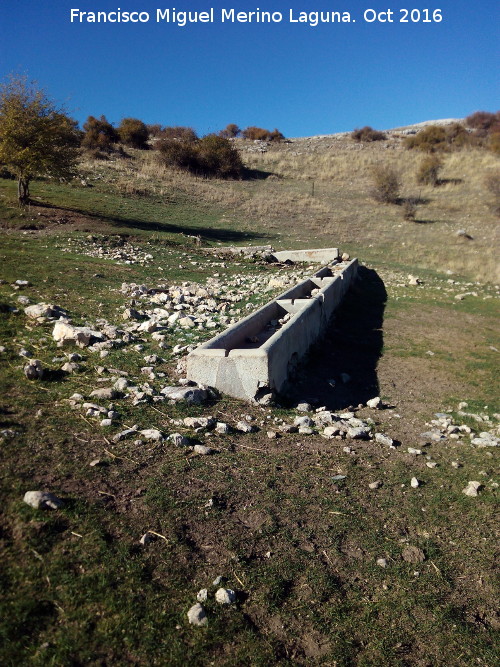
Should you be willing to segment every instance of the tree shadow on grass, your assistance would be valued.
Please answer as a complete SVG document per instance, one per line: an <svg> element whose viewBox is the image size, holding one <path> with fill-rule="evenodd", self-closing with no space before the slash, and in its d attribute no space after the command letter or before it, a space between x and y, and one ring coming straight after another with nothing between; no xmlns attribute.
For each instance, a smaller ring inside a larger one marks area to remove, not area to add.
<svg viewBox="0 0 500 667"><path fill-rule="evenodd" d="M384 283L375 271L364 267L359 267L357 281L346 296L320 342L312 348L305 363L301 364L286 396L287 402L294 406L298 401L306 401L314 405L320 405L332 410L338 410L364 403L379 394L379 386L377 374L377 365L383 349L383 318L387 295Z"/></svg>
<svg viewBox="0 0 500 667"><path fill-rule="evenodd" d="M36 201L32 203L41 208L47 208L74 213L94 221L107 223L113 226L130 229L131 231L138 230L149 232L155 232L200 236L207 240L230 243L247 242L257 239L263 240L273 238L264 232L241 231L236 229L186 225L167 222L138 220L118 215L109 215L89 212L78 208L57 206L49 203Z"/></svg>

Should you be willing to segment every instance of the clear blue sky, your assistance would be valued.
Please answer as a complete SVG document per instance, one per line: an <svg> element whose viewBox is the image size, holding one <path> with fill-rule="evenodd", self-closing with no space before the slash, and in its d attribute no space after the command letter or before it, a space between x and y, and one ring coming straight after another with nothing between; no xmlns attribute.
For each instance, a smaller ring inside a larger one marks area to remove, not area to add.
<svg viewBox="0 0 500 667"><path fill-rule="evenodd" d="M289 137L345 131L368 124L381 130L433 118L462 117L478 109L496 111L500 106L500 3L496 0L448 0L395 2L349 0L327 1L269 0L252 1L180 0L170 3L159 0L0 0L0 79L13 72L26 73L82 123L88 115L104 115L117 125L122 117L137 117L148 123L192 126L201 134L220 129L232 121L242 127L253 125L279 129ZM70 23L70 8L86 11L116 11L118 7L123 11L146 11L152 17L148 23ZM156 22L156 9L206 11L214 7L215 22L180 26ZM283 13L282 23L221 23L221 8L250 12L258 9ZM301 11L347 11L356 22L326 24L315 27L289 21L290 9L296 19ZM441 23L399 23L403 7L443 11ZM391 7L394 23L364 22L364 10L385 11Z"/></svg>

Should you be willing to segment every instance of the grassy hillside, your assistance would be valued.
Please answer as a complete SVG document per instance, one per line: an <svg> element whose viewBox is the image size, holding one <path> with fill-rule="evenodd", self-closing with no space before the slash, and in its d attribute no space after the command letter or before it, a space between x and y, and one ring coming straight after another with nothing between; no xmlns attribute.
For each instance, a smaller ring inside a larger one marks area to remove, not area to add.
<svg viewBox="0 0 500 667"><path fill-rule="evenodd" d="M344 137L302 138L257 152L259 144L240 144L253 178L238 182L206 181L168 170L157 165L154 152L131 152L131 158L82 163L80 178L70 185L41 181L32 184L33 205L22 211L15 205L15 182L0 179L0 438L2 454L1 587L0 659L4 665L211 665L484 665L498 664L498 588L495 580L498 447L472 444L479 433L499 434L497 224L483 180L499 166L496 157L473 149L446 155L438 187L416 185L415 173L422 156L403 149L395 135L385 142L359 146ZM269 408L215 395L200 407L162 402L160 388L180 381L186 351L267 300L314 269L208 254L205 249L229 244L271 244L277 248L337 246L362 260L360 278L322 342L312 352L288 395ZM203 294L201 305L214 301L213 328L168 326L162 339L146 329L100 349L58 348L52 337L53 322L32 320L23 312L26 304L57 303L77 325L129 327L123 310L155 308L154 293L135 292L131 284ZM324 438L319 427L310 434L279 430L322 406L341 414L347 410L396 443L394 450L376 439ZM370 196L372 166L395 164L403 179L402 197L419 196L415 223L402 219L401 206L376 204ZM190 445L207 444L215 451L207 457L169 441L151 441L139 431L152 428L189 437ZM66 502L62 510L35 510L22 502L26 490L50 490ZM189 625L186 615L201 588L208 590L206 628ZM90 397L93 390L112 386L120 376L142 391L107 400ZM183 419L202 416L227 423L228 434L187 425ZM47 372L41 380L28 380L22 371L30 356L40 359ZM85 400L117 413L108 427L81 403ZM214 594L220 584L236 592L236 602L226 607L215 603ZM73 352L81 356L75 373L60 370ZM461 492L474 480L482 483L477 498ZM381 395L386 409L369 409L366 399ZM117 442L116 434L135 424L135 435ZM258 429L250 434L236 428L243 418ZM312 404L307 414L296 410L300 400ZM443 437L421 436L438 430Z"/></svg>

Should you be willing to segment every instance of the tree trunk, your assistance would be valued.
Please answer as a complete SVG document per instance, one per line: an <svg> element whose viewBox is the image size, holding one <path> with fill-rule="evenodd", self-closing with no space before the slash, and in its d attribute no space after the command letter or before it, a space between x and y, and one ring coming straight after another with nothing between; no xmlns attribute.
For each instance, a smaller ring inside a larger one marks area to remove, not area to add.
<svg viewBox="0 0 500 667"><path fill-rule="evenodd" d="M19 177L18 184L18 200L20 205L27 205L29 202L30 193L29 192L29 178L23 177Z"/></svg>

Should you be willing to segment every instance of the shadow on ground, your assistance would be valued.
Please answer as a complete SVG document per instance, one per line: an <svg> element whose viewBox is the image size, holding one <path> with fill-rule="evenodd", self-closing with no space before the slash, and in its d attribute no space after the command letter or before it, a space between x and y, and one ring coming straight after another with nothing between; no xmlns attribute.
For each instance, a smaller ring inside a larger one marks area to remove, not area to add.
<svg viewBox="0 0 500 667"><path fill-rule="evenodd" d="M200 235L204 240L230 243L247 242L257 239L262 240L269 238L268 234L261 232L255 233L248 231L242 231L226 228L220 228L213 226L194 226L158 221L140 220L118 215L108 215L104 213L95 213L74 207L63 207L35 200L32 205L41 209L52 209L83 217L76 221L83 227L90 222L104 222L122 229L136 230L197 236ZM111 230L104 230L111 234Z"/></svg>
<svg viewBox="0 0 500 667"><path fill-rule="evenodd" d="M379 394L379 387L377 373L377 365L383 349L383 319L387 293L383 282L374 270L360 267L357 281L346 296L344 302L337 311L321 342L314 346L305 362L301 364L287 394L287 403L294 405L299 401L306 401L316 406L324 406L334 411L363 403ZM346 374L351 378L345 383L342 374Z"/></svg>

